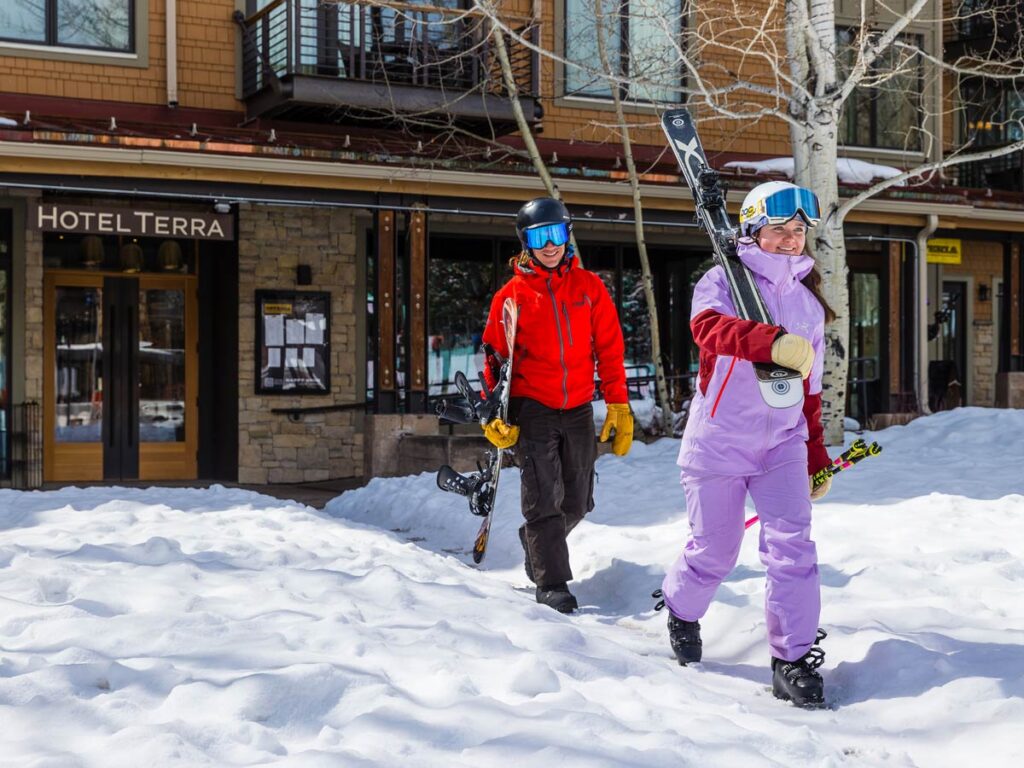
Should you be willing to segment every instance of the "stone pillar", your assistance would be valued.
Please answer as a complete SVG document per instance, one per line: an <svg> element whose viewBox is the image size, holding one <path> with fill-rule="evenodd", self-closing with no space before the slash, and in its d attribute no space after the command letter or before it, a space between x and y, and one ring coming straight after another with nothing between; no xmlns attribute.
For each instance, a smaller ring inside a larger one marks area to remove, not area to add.
<svg viewBox="0 0 1024 768"><path fill-rule="evenodd" d="M285 207L244 204L239 207L239 482L252 484L309 482L362 476L364 467L363 414L357 411L335 411L305 415L293 423L286 415L270 413L273 408L325 406L362 401L366 393L356 391L359 337L356 332L356 241L354 212L344 209ZM255 394L255 291L260 289L283 290L304 290L296 286L296 268L300 263L312 267L313 290L331 292L330 342L331 392L327 395L268 396Z"/></svg>

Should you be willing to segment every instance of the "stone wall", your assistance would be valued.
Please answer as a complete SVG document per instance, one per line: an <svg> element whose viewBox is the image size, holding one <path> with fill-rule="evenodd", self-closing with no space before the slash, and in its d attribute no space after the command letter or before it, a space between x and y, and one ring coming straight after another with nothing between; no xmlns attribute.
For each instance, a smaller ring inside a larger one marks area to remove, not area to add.
<svg viewBox="0 0 1024 768"><path fill-rule="evenodd" d="M293 423L286 415L270 413L273 408L325 406L363 400L363 392L356 392L356 365L361 364L355 314L356 280L356 239L354 214L349 210L267 206L244 204L239 208L239 482L256 484L309 482L362 476L364 472L363 414L350 410L305 415ZM260 289L329 291L331 295L330 339L331 393L323 396L267 396L255 394L255 291ZM313 286L295 286L297 265L306 264L312 267Z"/></svg>
<svg viewBox="0 0 1024 768"><path fill-rule="evenodd" d="M975 321L974 327L973 364L974 377L972 390L969 394L969 405L990 406L995 405L996 362L995 351L994 324L990 321Z"/></svg>

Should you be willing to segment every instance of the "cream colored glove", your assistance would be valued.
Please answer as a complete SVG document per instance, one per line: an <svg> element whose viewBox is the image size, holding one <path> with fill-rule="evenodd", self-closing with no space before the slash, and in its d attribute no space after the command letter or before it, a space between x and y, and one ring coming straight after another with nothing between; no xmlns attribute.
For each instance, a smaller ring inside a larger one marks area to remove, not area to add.
<svg viewBox="0 0 1024 768"><path fill-rule="evenodd" d="M809 376L814 359L814 351L810 342L797 334L785 333L777 338L773 343L771 349L772 361L778 365L798 371L805 380Z"/></svg>
<svg viewBox="0 0 1024 768"><path fill-rule="evenodd" d="M812 502L819 500L825 496L829 492L832 482L832 477L830 476L815 489L812 476L810 479L811 491L810 497Z"/></svg>
<svg viewBox="0 0 1024 768"><path fill-rule="evenodd" d="M617 456L624 456L629 452L633 438L633 418L628 404L620 403L607 404L607 414L599 438L601 442L607 442L614 428L615 434L612 446L612 452Z"/></svg>
<svg viewBox="0 0 1024 768"><path fill-rule="evenodd" d="M496 418L483 426L485 436L491 444L500 449L506 449L512 447L517 442L520 432L520 427L506 424L501 418Z"/></svg>

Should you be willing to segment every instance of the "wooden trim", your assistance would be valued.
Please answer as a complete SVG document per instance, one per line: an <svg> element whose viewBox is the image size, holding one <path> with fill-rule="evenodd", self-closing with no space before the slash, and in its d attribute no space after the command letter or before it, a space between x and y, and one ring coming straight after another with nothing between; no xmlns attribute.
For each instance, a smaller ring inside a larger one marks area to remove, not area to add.
<svg viewBox="0 0 1024 768"><path fill-rule="evenodd" d="M378 360L377 385L378 391L395 391L394 365L395 357L395 297L394 293L395 277L395 212L390 210L379 211L376 218L377 240L377 297L375 310L378 318Z"/></svg>
<svg viewBox="0 0 1024 768"><path fill-rule="evenodd" d="M425 364L427 351L426 342L426 214L417 210L410 215L409 252L409 290L410 336L409 342L410 354L409 364L411 375L411 390L415 392L426 392Z"/></svg>
<svg viewBox="0 0 1024 768"><path fill-rule="evenodd" d="M1014 356L1021 356L1021 246L1019 242L1013 242L1010 247L1010 279L1009 290L1010 312L1010 353Z"/></svg>
<svg viewBox="0 0 1024 768"><path fill-rule="evenodd" d="M889 242L889 297L888 308L889 378L889 395L902 391L901 351L902 341L900 318L901 294L901 278L903 258L903 244L895 242Z"/></svg>

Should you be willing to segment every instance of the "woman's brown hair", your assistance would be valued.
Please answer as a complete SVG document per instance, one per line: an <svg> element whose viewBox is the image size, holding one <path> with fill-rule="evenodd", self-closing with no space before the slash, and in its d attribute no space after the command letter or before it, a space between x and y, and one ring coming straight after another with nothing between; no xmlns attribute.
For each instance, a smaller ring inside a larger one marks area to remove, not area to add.
<svg viewBox="0 0 1024 768"><path fill-rule="evenodd" d="M815 265L811 270L801 281L804 286L808 288L821 304L824 310L826 323L836 320L836 314L826 300L821 290L822 278Z"/></svg>

